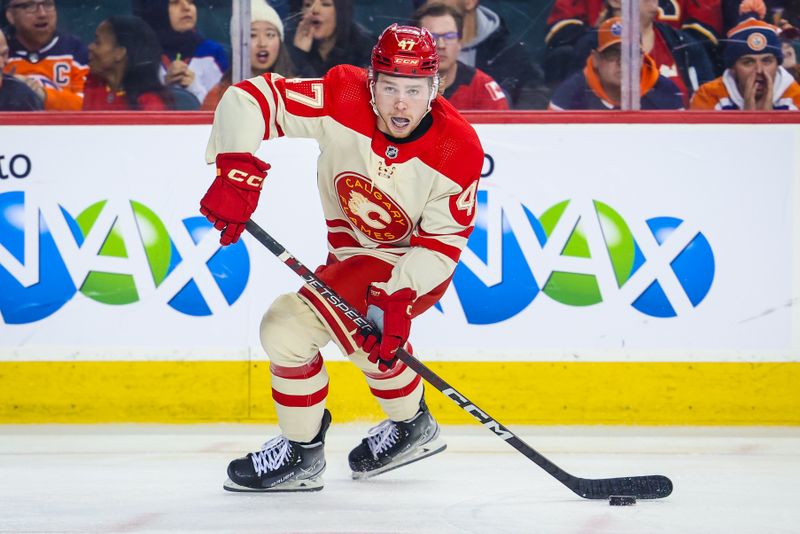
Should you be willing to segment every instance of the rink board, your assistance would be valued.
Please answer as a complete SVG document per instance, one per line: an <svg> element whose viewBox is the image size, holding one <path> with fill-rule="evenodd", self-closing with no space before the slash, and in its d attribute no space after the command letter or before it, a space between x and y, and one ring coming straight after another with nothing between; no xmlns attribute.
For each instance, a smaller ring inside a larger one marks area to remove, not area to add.
<svg viewBox="0 0 800 534"><path fill-rule="evenodd" d="M413 336L417 355L502 421L525 423L746 424L800 424L800 308L796 306L800 284L798 124L481 124L477 126L487 155L477 202L477 225L450 289L439 305L415 321ZM298 288L296 277L251 238L221 251L196 208L213 172L203 161L208 124L169 126L3 126L0 196L0 422L187 421L274 421L265 362L257 335L262 312L277 295ZM314 266L325 260L324 223L315 190L315 142L283 139L264 146L258 154L273 165L255 219L307 265ZM377 407L356 372L331 344L323 349L331 377L330 404L340 420L378 416ZM431 394L445 422L463 422L464 415L437 394Z"/></svg>
<svg viewBox="0 0 800 534"><path fill-rule="evenodd" d="M771 425L800 425L800 400L796 391L800 380L800 363L570 362L430 362L430 367L484 411L506 424ZM270 394L268 362L215 361L169 362L82 361L78 362L0 362L0 423L193 422L234 422L275 423L277 419ZM327 363L330 382L327 404L337 422L383 419L359 371L347 361ZM469 424L475 421L446 397L428 385L425 398L441 423Z"/></svg>

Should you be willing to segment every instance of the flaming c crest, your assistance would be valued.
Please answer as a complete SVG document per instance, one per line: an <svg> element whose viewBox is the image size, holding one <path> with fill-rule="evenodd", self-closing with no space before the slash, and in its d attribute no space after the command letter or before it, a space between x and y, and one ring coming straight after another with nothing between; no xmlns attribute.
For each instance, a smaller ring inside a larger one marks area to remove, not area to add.
<svg viewBox="0 0 800 534"><path fill-rule="evenodd" d="M388 195L375 187L370 179L362 175L352 172L343 172L335 178L335 187L343 214L355 229L362 233L372 240L381 243L393 243L401 240L410 234L412 227L411 222L402 208Z"/></svg>

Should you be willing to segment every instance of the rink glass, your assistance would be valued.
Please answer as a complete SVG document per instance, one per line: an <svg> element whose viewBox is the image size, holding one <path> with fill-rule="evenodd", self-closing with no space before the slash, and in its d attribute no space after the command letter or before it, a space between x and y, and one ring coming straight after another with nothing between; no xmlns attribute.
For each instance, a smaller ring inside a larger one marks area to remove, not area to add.
<svg viewBox="0 0 800 534"><path fill-rule="evenodd" d="M502 17L509 30L509 43L520 43L538 72L543 75L545 69L545 37L547 33L547 20L553 5L553 0L484 0L479 4L490 9ZM75 34L87 45L93 41L95 29L101 21L113 15L132 14L136 0L56 0L59 31ZM354 5L355 18L367 31L376 36L387 26L394 22L405 22L420 0L355 0ZM231 60L236 57L231 42L230 24L234 0L196 0L197 14L197 29L206 37L221 44ZM285 42L290 41L297 18L296 13L300 5L300 0L272 0L271 4L284 16ZM542 109L546 107L548 96L560 81L546 80L543 76L537 89L541 96L533 106L523 102L515 109ZM5 0L4 4L28 4L23 0ZM49 3L42 3L43 8L35 6L37 10L47 7ZM3 15L2 24L7 24ZM635 76L625 77L635 80Z"/></svg>

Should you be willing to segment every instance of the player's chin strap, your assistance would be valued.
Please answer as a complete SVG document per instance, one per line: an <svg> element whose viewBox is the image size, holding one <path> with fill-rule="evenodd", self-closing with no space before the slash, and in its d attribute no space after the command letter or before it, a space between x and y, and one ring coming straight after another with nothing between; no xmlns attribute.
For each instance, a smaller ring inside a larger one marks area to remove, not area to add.
<svg viewBox="0 0 800 534"><path fill-rule="evenodd" d="M370 103L376 116L380 118L379 112L377 108L374 90L376 80L376 76L371 66L368 69L368 85L370 93ZM431 93L429 97L426 111L421 118L424 118L431 110L433 100L437 97L440 83L440 78L437 72L437 74L433 76L431 87Z"/></svg>
<svg viewBox="0 0 800 534"><path fill-rule="evenodd" d="M556 465L528 445L516 435L487 414L421 362L402 348L397 350L397 358L480 422L484 426L543 469L579 496L588 499L607 499L611 496L631 496L640 499L654 499L666 497L672 492L673 486L669 478L662 475L654 475L597 479L587 479L573 476ZM306 284L353 321L364 332L380 337L380 331L366 319L363 315L344 300L257 224L251 220L244 225L247 231L304 280Z"/></svg>

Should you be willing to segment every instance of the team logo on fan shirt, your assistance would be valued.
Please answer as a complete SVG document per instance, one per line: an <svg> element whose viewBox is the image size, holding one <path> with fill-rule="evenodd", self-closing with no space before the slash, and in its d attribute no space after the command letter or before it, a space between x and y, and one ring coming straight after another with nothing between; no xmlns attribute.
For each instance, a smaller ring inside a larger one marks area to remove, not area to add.
<svg viewBox="0 0 800 534"><path fill-rule="evenodd" d="M485 84L486 89L493 101L498 101L506 98L505 94L502 89L497 83L497 82L493 80Z"/></svg>
<svg viewBox="0 0 800 534"><path fill-rule="evenodd" d="M411 231L411 226L409 218L398 204L388 195L374 186L370 179L362 175L352 172L343 172L335 178L334 183L338 196L342 212L355 228L372 240L381 243L393 243L401 240L409 235Z"/></svg>

